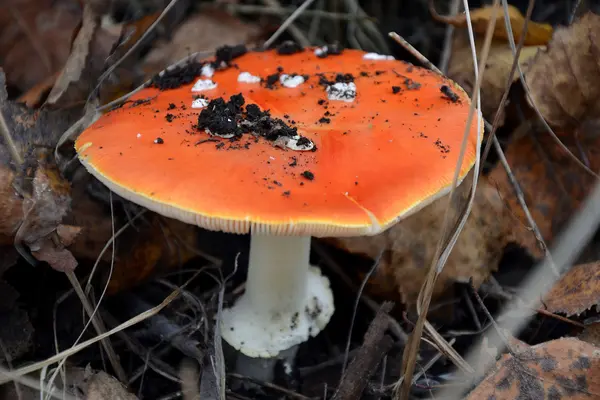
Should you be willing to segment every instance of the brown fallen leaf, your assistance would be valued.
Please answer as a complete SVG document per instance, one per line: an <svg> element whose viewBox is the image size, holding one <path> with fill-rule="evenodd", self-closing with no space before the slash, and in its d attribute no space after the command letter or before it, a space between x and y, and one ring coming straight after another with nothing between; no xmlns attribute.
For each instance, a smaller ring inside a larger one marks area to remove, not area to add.
<svg viewBox="0 0 600 400"><path fill-rule="evenodd" d="M82 19L82 24L74 41L72 49L66 63L49 94L45 104L60 107L65 107L84 102L97 83L97 78L101 75L107 59L114 49L120 38L120 29L114 32L101 28L102 17L111 4L107 1L87 1L84 7Z"/></svg>
<svg viewBox="0 0 600 400"><path fill-rule="evenodd" d="M466 398L470 400L489 399L501 400L526 399L568 399L573 400L597 398L600 396L600 349L590 344L574 338L562 338L534 346L517 352L514 356L509 354L503 356L490 373Z"/></svg>
<svg viewBox="0 0 600 400"><path fill-rule="evenodd" d="M547 43L552 35L553 30L552 26L548 24L538 23L530 21L528 25L527 33L524 44L526 46L532 46L543 45ZM471 10L470 17L474 32L480 34L485 34L489 23L492 17L495 6L486 6L478 9ZM510 19L515 42L519 42L524 29L525 18L515 6L508 5L508 15ZM467 28L467 18L465 13L454 16L440 16L432 9L433 18L440 22L447 23L457 27ZM505 44L509 36L502 20L504 13L503 7L499 5L496 9L496 22L494 34L494 38L504 39Z"/></svg>
<svg viewBox="0 0 600 400"><path fill-rule="evenodd" d="M445 196L378 235L369 237L332 238L327 241L349 252L366 256L375 259L383 249L383 255L375 274L371 277L368 291L391 300L398 298L405 304L414 305L427 272L427 268L433 257L438 240L447 201ZM433 297L440 297L453 282L467 282L471 277L476 288L496 269L504 247L508 240L509 218L495 189L481 180L479 184L471 214L435 286ZM457 190L457 201L451 214L452 218L457 218L457 205L464 205L472 176L470 173Z"/></svg>
<svg viewBox="0 0 600 400"><path fill-rule="evenodd" d="M600 96L600 81L598 77L600 61L600 16L589 12L568 27L557 29L548 45L547 50L540 52L531 63L525 74L530 91L532 97L546 121L553 127L563 128L569 131L579 127L587 120L600 120L600 104L597 100Z"/></svg>
<svg viewBox="0 0 600 400"><path fill-rule="evenodd" d="M7 121L8 129L18 151L24 160L23 165L16 165L2 138L0 142L0 209L6 222L1 226L0 235L4 243L13 241L21 248L29 248L33 256L50 263L55 268L61 270L74 268L75 261L65 248L57 231L70 207L70 186L59 171L53 156L53 145L59 136L80 115L76 110L59 111L31 110L21 105L7 100L4 74L0 72L0 109ZM67 242L72 239L68 235L64 237Z"/></svg>
<svg viewBox="0 0 600 400"><path fill-rule="evenodd" d="M528 124L524 124L513 136L505 151L505 155L515 177L521 186L526 203L547 244L551 245L555 237L563 228L571 216L575 214L595 183L594 177L582 171L580 166L573 161L542 128L537 126L530 130ZM518 202L511 184L503 167L498 163L488 176L489 182L497 188L514 218L513 231L514 241L526 249L535 256L540 258L543 254L532 232L528 228L528 223L523 210ZM591 170L600 171L600 137L590 135L577 138L573 135L561 134L560 138L572 153L588 160Z"/></svg>
<svg viewBox="0 0 600 400"><path fill-rule="evenodd" d="M190 17L179 26L169 41L159 41L154 48L146 57L143 63L143 68L148 78L163 70L167 66L176 62L194 52L213 50L224 45L232 45L244 43L250 45L260 40L262 31L258 26L243 21L224 12L216 11L205 11Z"/></svg>
<svg viewBox="0 0 600 400"><path fill-rule="evenodd" d="M482 111L485 118L492 121L500 104L512 66L514 57L507 41L495 39L491 45L481 86L481 99ZM474 66L468 37L466 32L457 32L453 38L452 53L448 69L448 77L454 80L470 93L475 84ZM540 46L526 46L521 51L519 59L521 66L526 65L537 53ZM483 49L483 39L476 39L476 46L478 57ZM513 76L512 81L519 79L518 71ZM502 126L504 119L504 110L503 108L500 122Z"/></svg>
<svg viewBox="0 0 600 400"><path fill-rule="evenodd" d="M88 378L86 394L86 400L104 400L108 399L115 400L138 400L137 396L131 393L115 378L102 371L98 371L89 378Z"/></svg>
<svg viewBox="0 0 600 400"><path fill-rule="evenodd" d="M600 347L600 322L597 322L586 325L583 330L577 337L581 340L587 342L595 346Z"/></svg>
<svg viewBox="0 0 600 400"><path fill-rule="evenodd" d="M568 316L579 314L596 306L600 305L600 262L594 262L574 266L556 282L549 292L546 295L543 302L547 310L553 313L562 313Z"/></svg>
<svg viewBox="0 0 600 400"><path fill-rule="evenodd" d="M10 169L8 165L0 165L0 245L12 245L14 240L14 236L23 218L23 199L18 194L12 184L15 177L15 172Z"/></svg>
<svg viewBox="0 0 600 400"><path fill-rule="evenodd" d="M0 6L0 65L6 73L9 85L19 91L24 92L60 70L69 56L74 32L76 31L81 20L81 9L80 2L75 0L4 0Z"/></svg>
<svg viewBox="0 0 600 400"><path fill-rule="evenodd" d="M193 249L197 247L198 239L198 228L172 219L164 218L155 213L147 212L142 219L137 219L129 229L117 238L114 264L108 291L112 294L126 290L145 281L155 275L178 267L196 256ZM93 198L87 189L92 178L85 170L80 169L73 180L71 211L63 220L63 224L70 224L81 228L80 234L68 248L80 263L94 263L112 235L112 226L109 206L103 202ZM112 256L112 249L108 248L101 259L102 265L109 266ZM121 228L128 220L116 214L115 221L115 231ZM113 196L115 213L121 208L120 200ZM108 272L109 268L101 268L102 273Z"/></svg>

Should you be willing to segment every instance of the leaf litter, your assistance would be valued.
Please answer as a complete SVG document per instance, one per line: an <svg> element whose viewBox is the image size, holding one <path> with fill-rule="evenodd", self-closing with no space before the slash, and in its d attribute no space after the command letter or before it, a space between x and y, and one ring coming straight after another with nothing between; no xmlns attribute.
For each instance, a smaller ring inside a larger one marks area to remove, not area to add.
<svg viewBox="0 0 600 400"><path fill-rule="evenodd" d="M57 139L83 112L73 105L87 100L88 92L106 66L113 62L128 24L117 23L111 35L101 31L101 12L94 14L88 11L79 9L81 25L71 29L70 51L55 68L23 80L18 74L14 75L22 92L40 83L40 90L32 93L30 104L39 105L51 88L46 105L35 111L2 99L2 108L27 165L14 166L5 147L0 145L0 216L0 244L9 248L17 234L35 257L59 269L89 268L100 254L101 273L93 278L104 283L112 265L109 300L101 305L103 316L138 303L149 307L165 296L154 280L163 274L177 283L188 268L206 262L203 249L219 260L222 275L244 266L244 239L209 233L147 213L138 218L140 209L113 195L116 228L119 232L114 260L108 243L113 231L106 188L97 188L79 171L67 173L51 159ZM424 278L423 267L432 256L444 207L438 201L383 234L374 237L326 240L341 248L350 265L363 256L374 260L383 248L384 254L360 299L394 300L406 314L395 313L376 317L369 331L369 323L378 309L371 303L354 316L362 333L366 333L364 344L353 342L355 358L346 378L336 396L391 393L390 387L374 383L376 377L360 373L367 368L370 375L378 369L389 384L398 378L394 365L400 365L402 356L383 334L387 321L395 320L402 329L411 330L412 309ZM484 293L496 270L506 268L505 247L512 241L536 254L507 181L498 168L478 187L473 212L435 288L434 295L442 312L427 315L435 329L456 331L483 324L486 317L463 297L461 287L470 280ZM576 362L593 348L575 339L557 339L550 334L538 338L547 342L529 348L524 342L515 355L504 355L494 372L471 394L494 395L498 398L513 398L514 393L542 393L576 399L584 391L596 394L596 382L592 378L595 359L587 358L592 366L574 372ZM561 158L557 149L536 134L514 137L506 152L544 234L552 238L572 215L593 184ZM553 112L557 104L562 105L561 93L551 93L549 83L536 83L542 75L563 70L562 64L550 61L576 57L568 51L561 56L553 54L558 39L585 47L583 28L558 28L546 52L542 51L554 29L543 23L530 25L522 60L533 95L545 116L566 138L577 136L569 148L582 149L593 168L596 162L594 137L589 133L597 113L594 106L579 100L561 114ZM262 19L241 19L226 12L206 12L189 16L172 37L149 40L149 56L138 53L130 58L141 65L142 72L118 68L109 79L119 75L123 87L130 87L139 76L148 77L193 51L256 41L266 30ZM187 346L210 346L211 319L221 306L216 289L206 282L188 287L183 298L164 311L162 326L183 333L167 339L159 357L179 358ZM593 337L594 288L590 277L596 273L591 265L582 276L557 284L547 299L548 311L590 317L580 338ZM484 87L484 113L491 116L498 104L512 60L502 23L498 23ZM309 365L334 361L335 347L345 339L347 330L330 328L327 341L318 338L299 353L299 362ZM456 40L450 74L467 88L472 84L472 67L465 45ZM269 397L293 387L300 399L302 390L286 378L275 385L259 387L258 394ZM133 399L109 374L100 373L113 392L98 391L98 396ZM476 31L483 32L491 14L489 7L471 12ZM523 26L522 14L510 7L510 16L517 42ZM24 313L11 315L10 327L33 329ZM158 332L153 318L145 328L135 328L151 344L151 332ZM483 349L481 369L493 362L496 349ZM0 272L20 261L13 250L0 265ZM214 350L208 349L202 377L213 377L210 357ZM435 385L443 374L432 373L417 385ZM155 387L132 379L132 387L151 394ZM464 28L466 20L462 16L445 18L445 22ZM217 290L227 303L234 298L229 285ZM304 377L306 388L327 377L323 374ZM12 347L16 358L22 357L30 342ZM346 268L352 279L365 279L363 271ZM123 351L123 357L137 366L141 357ZM439 354L437 348L422 346L421 355ZM339 383L339 369L333 362L333 388ZM164 379L154 366L147 373L157 381ZM593 32L590 15L579 22ZM575 76L591 76L589 69L581 68ZM567 184L555 185L556 171ZM121 89L112 85L108 99ZM443 308L444 298L457 305ZM114 327L121 318L106 318ZM53 110L49 105L74 108ZM10 308L15 299L2 300ZM218 373L216 379L224 383L225 376ZM370 336L374 325L378 327L376 336ZM385 48L372 50L388 54ZM568 360L572 370L564 370ZM243 1L230 6L244 6Z"/></svg>

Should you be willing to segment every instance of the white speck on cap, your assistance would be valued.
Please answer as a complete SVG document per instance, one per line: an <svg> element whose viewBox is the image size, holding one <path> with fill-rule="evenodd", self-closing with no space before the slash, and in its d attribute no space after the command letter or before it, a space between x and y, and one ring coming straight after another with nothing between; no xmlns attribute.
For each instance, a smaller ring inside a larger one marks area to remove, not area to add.
<svg viewBox="0 0 600 400"><path fill-rule="evenodd" d="M261 78L253 75L248 72L241 72L238 76L238 77L237 81L241 83L259 83L261 80Z"/></svg>
<svg viewBox="0 0 600 400"><path fill-rule="evenodd" d="M201 71L201 75L210 78L214 75L215 71L214 67L210 64L206 64L202 66Z"/></svg>
<svg viewBox="0 0 600 400"><path fill-rule="evenodd" d="M142 134L141 136L141 133L137 133L136 137L139 138L141 138Z"/></svg>
<svg viewBox="0 0 600 400"><path fill-rule="evenodd" d="M328 99L333 101L335 100L339 101L339 100L347 102L353 102L356 96L356 86L354 82L350 82L346 83L342 82L338 82L334 84L327 86L326 90L328 95Z"/></svg>
<svg viewBox="0 0 600 400"><path fill-rule="evenodd" d="M363 55L363 59L368 60L394 60L396 59L392 56L390 55L384 55L372 52L371 53L367 53Z"/></svg>
<svg viewBox="0 0 600 400"><path fill-rule="evenodd" d="M192 92L197 92L209 90L213 89L217 87L216 83L209 79L199 79L194 85L192 88Z"/></svg>
<svg viewBox="0 0 600 400"><path fill-rule="evenodd" d="M202 98L198 98L193 100L191 107L195 109L198 109L206 107L209 103L208 99Z"/></svg>
<svg viewBox="0 0 600 400"><path fill-rule="evenodd" d="M294 88L305 82L304 78L300 75L295 75L281 74L279 79L281 84L285 87L292 88Z"/></svg>
<svg viewBox="0 0 600 400"><path fill-rule="evenodd" d="M328 47L326 44L325 46L315 49L314 53L317 57L321 57L322 56L328 52Z"/></svg>

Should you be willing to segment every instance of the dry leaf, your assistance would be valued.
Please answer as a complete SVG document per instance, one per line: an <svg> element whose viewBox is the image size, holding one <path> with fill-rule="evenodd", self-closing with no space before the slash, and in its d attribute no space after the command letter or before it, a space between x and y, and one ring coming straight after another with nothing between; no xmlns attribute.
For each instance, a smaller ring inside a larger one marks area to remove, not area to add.
<svg viewBox="0 0 600 400"><path fill-rule="evenodd" d="M142 219L137 219L132 227L117 239L117 245L112 275L108 289L109 293L115 293L126 290L162 272L175 269L197 255L192 251L198 244L198 228L175 220L162 217L156 213L147 212ZM64 218L63 223L81 227L81 232L69 249L80 262L94 263L112 235L112 228L110 210L107 204L92 198L87 189L90 187L89 182L93 178L81 169L73 180L71 212ZM111 263L112 249L108 248L101 260L106 263ZM115 220L115 229L119 229L128 220L117 216ZM114 209L119 210L122 204L115 194L113 195ZM105 187L101 186L104 191L98 195L108 197ZM81 172L86 173L81 177Z"/></svg>
<svg viewBox="0 0 600 400"><path fill-rule="evenodd" d="M53 75L62 68L70 53L73 35L81 21L81 6L79 1L73 0L4 0L0 6L0 65L5 71L9 85L23 92Z"/></svg>
<svg viewBox="0 0 600 400"><path fill-rule="evenodd" d="M530 21L527 28L527 33L524 44L526 46L544 45L549 41L553 31L552 26L548 24L538 23ZM487 6L476 10L472 10L470 14L474 32L484 35L486 31L494 10L494 6ZM509 5L508 12L514 37L517 44L523 34L524 28L525 18L516 7ZM494 38L501 39L508 39L508 35L503 20L504 11L502 6L498 6L496 10L496 21L494 34ZM446 23L463 28L467 28L467 15L463 13L455 16L439 16L434 14L434 19Z"/></svg>
<svg viewBox="0 0 600 400"><path fill-rule="evenodd" d="M2 139L0 139L0 210L6 220L1 227L0 236L4 237L3 242L14 240L18 244L28 247L34 257L49 262L51 266L59 270L72 269L77 264L71 254L67 251L61 237L56 232L70 207L70 185L61 174L53 160L53 150L56 139L79 116L77 111L52 111L43 110L33 111L21 105L8 101L5 86L4 74L0 73L0 109L7 121L8 129L18 151L24 159L23 165L16 166ZM67 234L64 239L70 240Z"/></svg>
<svg viewBox="0 0 600 400"><path fill-rule="evenodd" d="M388 297L393 293L393 298L399 297L403 303L411 305L415 302L433 257L440 233L448 198L444 197L405 219L379 235L367 237L339 238L326 239L327 241L352 253L364 255L374 259L383 250L383 255L376 271L370 282L369 290L380 296ZM467 282L471 277L476 287L482 283L496 267L506 242L508 225L504 225L508 219L501 201L495 189L480 181L471 214L435 286L433 297L439 297L452 282ZM452 221L457 218L456 205L465 205L471 179L471 172L457 190L459 195L451 213Z"/></svg>
<svg viewBox="0 0 600 400"><path fill-rule="evenodd" d="M575 214L595 183L594 177L582 170L556 143L546 132L541 130L524 133L517 132L505 150L505 154L514 175L521 187L527 205L544 239L550 246L555 237L562 229L571 216ZM513 188L502 165L498 163L488 176L489 182L496 186L514 217L513 230L514 241L526 249L534 256L541 257L543 253L531 231L523 210L516 198ZM564 134L560 138L572 153L579 157L585 156L594 172L600 170L600 138L594 135L577 137ZM523 125L524 130L529 125Z"/></svg>
<svg viewBox="0 0 600 400"><path fill-rule="evenodd" d="M489 399L502 400L525 399L568 399L573 400L597 398L600 396L600 349L590 344L574 338L563 338L533 346L514 355L504 355L489 375L466 398L470 400Z"/></svg>
<svg viewBox="0 0 600 400"><path fill-rule="evenodd" d="M86 101L89 94L95 87L98 79L104 69L105 63L120 38L120 28L115 33L101 28L101 18L110 3L106 1L86 2L83 12L82 25L74 41L71 53L46 100L46 104L56 106L67 106Z"/></svg>
<svg viewBox="0 0 600 400"><path fill-rule="evenodd" d="M14 236L23 218L23 200L18 194L13 186L15 174L7 165L0 165L0 245L12 245L14 240Z"/></svg>
<svg viewBox="0 0 600 400"><path fill-rule="evenodd" d="M492 122L506 88L507 80L511 70L514 57L508 43L504 40L494 40L491 46L481 86L481 99L482 111L485 118ZM458 83L470 93L475 84L474 66L470 46L466 32L457 32L453 40L452 55L448 69L448 76ZM521 50L519 59L521 66L526 65L535 56L540 46L528 46ZM483 47L483 39L476 39L476 48L479 57ZM511 79L514 83L519 77L517 70ZM504 114L499 121L502 126L504 119Z"/></svg>
<svg viewBox="0 0 600 400"><path fill-rule="evenodd" d="M171 40L157 43L153 50L145 58L143 67L148 78L163 70L167 66L195 52L204 51L211 51L224 45L232 45L244 43L251 44L260 38L261 31L258 26L244 22L226 13L215 11L205 11L190 17L178 27Z"/></svg>
<svg viewBox="0 0 600 400"><path fill-rule="evenodd" d="M109 399L114 400L135 400L139 399L135 395L131 393L115 378L102 371L98 371L89 378L87 387L86 400L105 400Z"/></svg>
<svg viewBox="0 0 600 400"><path fill-rule="evenodd" d="M583 341L587 342L595 346L600 347L600 323L596 322L585 326L582 332L579 334L578 338Z"/></svg>
<svg viewBox="0 0 600 400"><path fill-rule="evenodd" d="M530 64L530 68L525 73L532 97L546 121L552 126L569 129L577 128L586 120L596 120L600 118L600 104L597 100L600 96L600 81L598 77L600 70L600 16L589 12L569 27L557 29L547 47L547 51L541 51Z"/></svg>
<svg viewBox="0 0 600 400"><path fill-rule="evenodd" d="M570 316L581 313L595 306L600 305L600 262L594 262L574 266L554 284L552 288L547 294L543 302L547 310L553 313L562 313Z"/></svg>

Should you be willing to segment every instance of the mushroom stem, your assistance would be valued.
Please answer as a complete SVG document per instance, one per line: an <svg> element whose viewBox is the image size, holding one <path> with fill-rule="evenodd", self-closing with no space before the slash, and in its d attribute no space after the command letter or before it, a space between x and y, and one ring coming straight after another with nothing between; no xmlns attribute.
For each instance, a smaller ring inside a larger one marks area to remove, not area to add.
<svg viewBox="0 0 600 400"><path fill-rule="evenodd" d="M232 307L222 310L222 338L242 354L241 358L244 370L258 369L252 376L272 376L271 368L277 359L285 360L290 364L296 351L294 347L319 333L328 323L334 311L333 296L328 279L322 275L319 269L309 264L310 248L310 237L257 235L252 236L250 248L248 274L245 292Z"/></svg>
<svg viewBox="0 0 600 400"><path fill-rule="evenodd" d="M303 307L306 296L306 288L309 269L310 237L279 236L263 235L253 235L250 242L249 264L245 295L252 308L260 311L266 318L270 319L279 315L285 315L299 311L299 305Z"/></svg>

